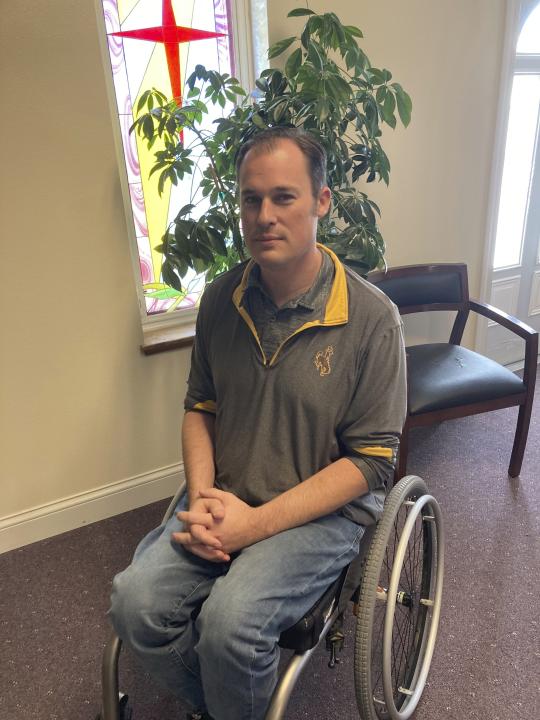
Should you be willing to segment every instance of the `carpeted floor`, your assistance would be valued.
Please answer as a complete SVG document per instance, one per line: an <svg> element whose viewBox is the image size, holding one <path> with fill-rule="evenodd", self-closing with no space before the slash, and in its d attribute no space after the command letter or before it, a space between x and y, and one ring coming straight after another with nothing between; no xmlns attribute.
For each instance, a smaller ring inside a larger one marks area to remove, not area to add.
<svg viewBox="0 0 540 720"><path fill-rule="evenodd" d="M540 386L537 386L537 399L521 478L511 481L506 474L517 412L516 408L445 423L435 427L414 431L409 471L423 476L442 506L447 534L445 585L440 631L428 685L415 720L537 720L540 716ZM0 556L0 720L78 720L94 717L99 707L101 652L109 632L105 615L112 576L126 565L138 540L159 522L166 505L163 501ZM287 718L327 720L356 718L352 667L353 617L347 619L347 641L342 663L335 671L327 668L327 654L321 649L309 664L291 699ZM121 687L133 700L135 720L175 720L183 717L182 707L162 692L124 652L121 659Z"/></svg>

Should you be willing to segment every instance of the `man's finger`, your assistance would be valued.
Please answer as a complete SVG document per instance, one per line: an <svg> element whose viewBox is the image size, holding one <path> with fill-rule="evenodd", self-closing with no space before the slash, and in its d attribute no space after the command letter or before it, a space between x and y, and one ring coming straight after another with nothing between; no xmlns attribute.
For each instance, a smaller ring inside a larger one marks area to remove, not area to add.
<svg viewBox="0 0 540 720"><path fill-rule="evenodd" d="M185 531L181 532L172 533L173 540L187 547L196 544L203 544L215 549L221 549L222 543L203 526L201 525L191 525L189 532Z"/></svg>
<svg viewBox="0 0 540 720"><path fill-rule="evenodd" d="M222 549L222 543L203 525L193 524L190 527L190 533L194 541L208 546L213 548Z"/></svg>
<svg viewBox="0 0 540 720"><path fill-rule="evenodd" d="M183 531L185 532L178 532L172 533L171 537L174 541L187 547L194 542L190 532Z"/></svg>
<svg viewBox="0 0 540 720"><path fill-rule="evenodd" d="M210 498L205 498L207 501L207 508L210 513L215 520L223 519L225 516L225 509L221 500L214 499Z"/></svg>
<svg viewBox="0 0 540 720"><path fill-rule="evenodd" d="M195 544L185 548L194 554L206 560L214 562L230 562L230 556L222 551L211 548L199 544Z"/></svg>
<svg viewBox="0 0 540 720"><path fill-rule="evenodd" d="M219 489L214 487L204 488L199 491L199 495L204 498L220 500L221 501L228 493Z"/></svg>
<svg viewBox="0 0 540 720"><path fill-rule="evenodd" d="M195 523L209 527L213 522L213 515L209 512L206 513L194 511L181 511L177 513L177 518L181 521L190 525Z"/></svg>

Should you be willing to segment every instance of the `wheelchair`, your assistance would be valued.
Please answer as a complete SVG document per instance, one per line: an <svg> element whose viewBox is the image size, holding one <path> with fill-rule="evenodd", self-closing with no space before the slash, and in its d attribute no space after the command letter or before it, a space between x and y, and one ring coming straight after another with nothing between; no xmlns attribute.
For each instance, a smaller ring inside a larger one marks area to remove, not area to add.
<svg viewBox="0 0 540 720"><path fill-rule="evenodd" d="M441 606L444 562L444 531L440 507L419 476L409 475L400 480L387 495L382 516L377 524L366 528L359 554L332 584L309 612L292 627L282 633L279 640L280 647L293 650L292 657L279 679L264 720L282 720L295 684L311 656L324 640L330 653L330 668L339 662L338 655L343 646L343 614L351 600L356 618L354 660L354 684L360 720L406 720L411 717L422 695L434 651ZM130 720L133 714L127 696L119 693L118 670L121 640L114 634L104 649L102 665L102 708L95 720ZM166 511L163 524L170 518L184 489L182 486Z"/></svg>

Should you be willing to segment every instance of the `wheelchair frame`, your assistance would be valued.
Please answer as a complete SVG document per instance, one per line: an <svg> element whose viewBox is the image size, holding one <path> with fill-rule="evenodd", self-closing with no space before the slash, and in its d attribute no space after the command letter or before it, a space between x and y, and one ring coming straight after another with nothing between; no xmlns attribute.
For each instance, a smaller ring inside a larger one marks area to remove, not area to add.
<svg viewBox="0 0 540 720"><path fill-rule="evenodd" d="M343 635L340 630L344 610L352 599L357 617L354 662L356 698L361 720L409 720L419 701L427 679L435 644L441 605L444 564L444 534L441 511L435 498L429 494L423 479L411 474L401 479L387 496L382 517L377 524L367 528L361 543L360 553L301 620L281 635L278 645L295 651L279 679L264 720L282 720L291 694L308 660L325 638L331 654L330 667L335 664L337 653L343 645ZM126 696L119 693L118 670L121 641L114 633L104 650L102 665L102 710L95 720L129 720L131 715ZM162 524L168 521L185 489L183 484L168 506Z"/></svg>

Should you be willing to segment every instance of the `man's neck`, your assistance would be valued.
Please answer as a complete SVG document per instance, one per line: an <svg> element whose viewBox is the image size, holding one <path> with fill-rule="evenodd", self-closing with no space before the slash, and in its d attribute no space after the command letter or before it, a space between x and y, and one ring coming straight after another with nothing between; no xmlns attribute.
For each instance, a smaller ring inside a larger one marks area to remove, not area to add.
<svg viewBox="0 0 540 720"><path fill-rule="evenodd" d="M277 307L281 307L294 298L298 297L311 288L319 272L322 262L322 253L318 248L314 248L313 252L309 253L303 260L301 266L296 265L283 267L261 267L261 278L263 286Z"/></svg>

